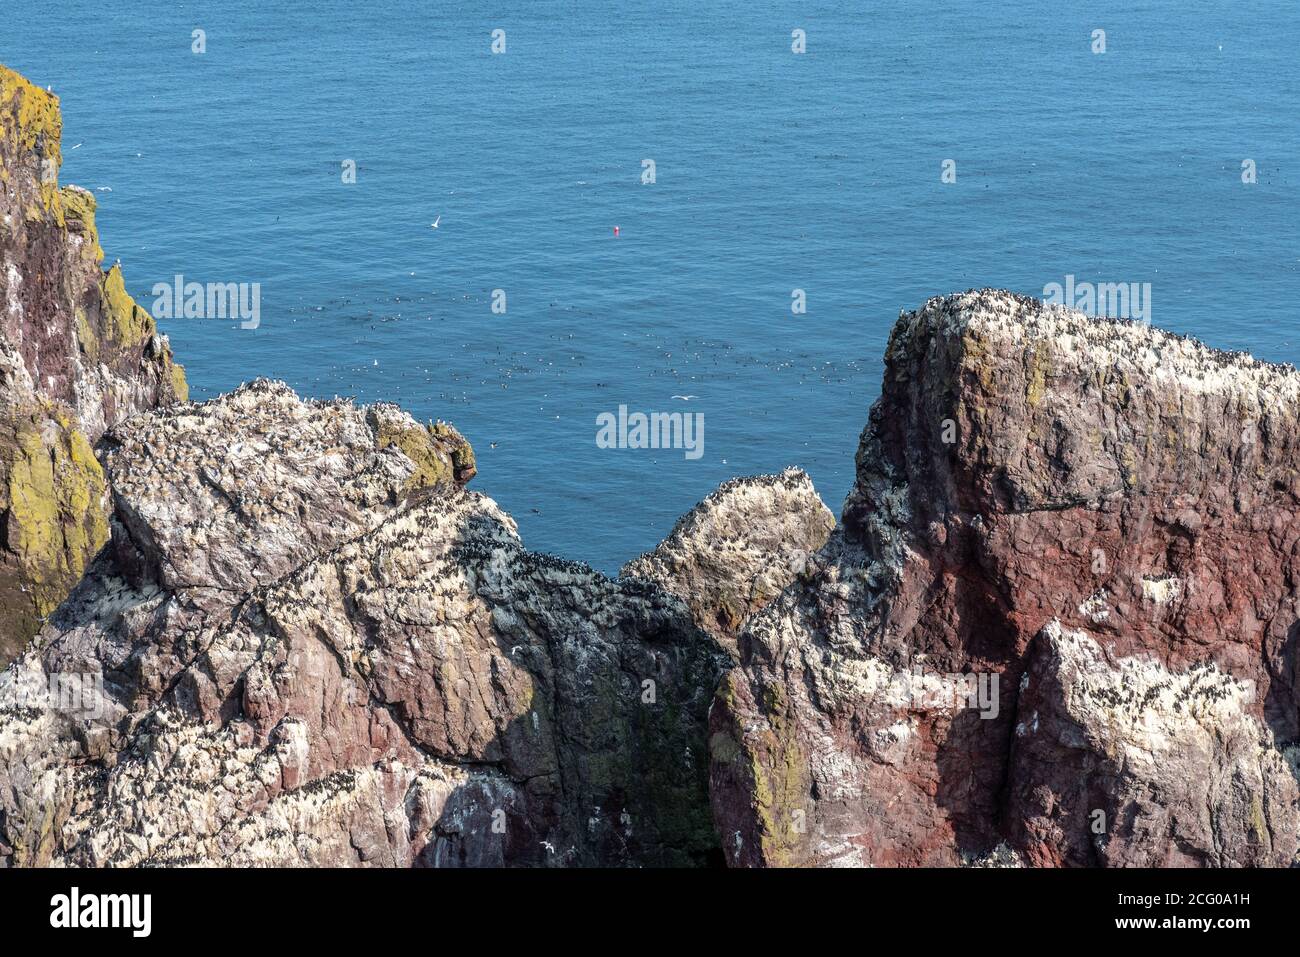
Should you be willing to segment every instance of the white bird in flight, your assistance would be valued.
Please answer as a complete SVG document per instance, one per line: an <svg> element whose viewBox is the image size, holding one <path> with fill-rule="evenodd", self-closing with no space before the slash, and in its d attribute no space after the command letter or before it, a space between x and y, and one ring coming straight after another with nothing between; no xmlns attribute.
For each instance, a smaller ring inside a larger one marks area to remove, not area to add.
<svg viewBox="0 0 1300 957"><path fill-rule="evenodd" d="M685 401L689 401L698 398L698 396L692 395L674 395L670 398Z"/></svg>
<svg viewBox="0 0 1300 957"><path fill-rule="evenodd" d="M431 225L431 228L436 229L438 228L440 220L440 214Z"/></svg>

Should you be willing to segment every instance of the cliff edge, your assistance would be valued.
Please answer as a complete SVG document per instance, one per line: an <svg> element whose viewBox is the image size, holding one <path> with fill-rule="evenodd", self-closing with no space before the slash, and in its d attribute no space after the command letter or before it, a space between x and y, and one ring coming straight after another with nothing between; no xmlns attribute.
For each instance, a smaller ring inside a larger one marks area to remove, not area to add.
<svg viewBox="0 0 1300 957"><path fill-rule="evenodd" d="M158 335L153 319L125 291L120 265L102 270L103 255L95 225L96 202L92 194L75 186L59 187L62 121L57 97L0 65L0 610L0 666L12 659L72 588L108 537L107 484L92 448L104 431L138 411L186 399L187 390L182 368L173 362L166 338Z"/></svg>
<svg viewBox="0 0 1300 957"><path fill-rule="evenodd" d="M1297 668L1300 614L1300 374L1138 324L1095 319L1010 293L986 290L939 298L900 318L889 340L882 392L859 444L856 479L838 528L810 571L750 622L739 638L741 661L723 680L710 722L712 803L728 859L734 865L951 865L1001 859L1038 865L1289 866L1297 860L1300 808L1297 786Z"/></svg>
<svg viewBox="0 0 1300 957"><path fill-rule="evenodd" d="M443 866L699 865L721 860L707 800L707 710L728 657L683 601L649 576L611 580L584 565L526 551L513 521L488 497L463 489L473 457L463 437L447 424L421 425L395 406L303 401L283 384L260 380L210 402L137 415L102 441L113 500L111 543L32 645L0 678L0 865L220 864ZM756 528L795 485L807 514L788 523L816 529L823 507L802 478L731 482L729 497L700 506L722 528ZM762 534L738 546L754 579L717 582L727 595L775 588L776 544Z"/></svg>

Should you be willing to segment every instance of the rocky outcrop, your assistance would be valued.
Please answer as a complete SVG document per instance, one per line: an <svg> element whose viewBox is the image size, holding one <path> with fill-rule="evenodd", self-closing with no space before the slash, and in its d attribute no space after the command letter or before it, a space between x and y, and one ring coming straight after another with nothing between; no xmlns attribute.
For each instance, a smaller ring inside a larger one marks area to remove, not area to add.
<svg viewBox="0 0 1300 957"><path fill-rule="evenodd" d="M1147 328L1089 318L1001 292L940 298L901 318L891 338L883 389L860 443L856 481L835 531L803 472L727 482L618 579L523 549L514 522L489 499L466 489L474 454L452 426L418 423L396 407L301 401L284 385L261 380L217 400L135 416L100 443L112 492L111 543L32 645L0 678L0 864L693 865L724 858L733 865L1288 865L1300 846L1296 692L1300 375Z"/></svg>
<svg viewBox="0 0 1300 957"><path fill-rule="evenodd" d="M61 119L57 98L0 65L0 666L12 658L71 589L108 537L107 486L92 448L104 431L134 413L186 398L185 378L150 316L127 295L119 265L104 272L95 221L96 202L92 194L74 186L59 187Z"/></svg>
<svg viewBox="0 0 1300 957"><path fill-rule="evenodd" d="M1094 319L1007 293L987 291L936 299L900 319L889 341L882 392L859 443L856 481L835 534L804 575L747 625L740 638L741 663L722 681L710 724L712 801L727 859L734 865L949 865L1011 859L1038 865L1290 865L1297 860L1300 800L1297 784L1297 644L1300 627L1300 374L1139 325Z"/></svg>
<svg viewBox="0 0 1300 957"><path fill-rule="evenodd" d="M0 679L0 860L13 865L189 863L430 866L698 865L721 860L707 802L707 710L728 657L684 602L649 577L609 579L586 566L525 551L514 522L487 497L463 489L474 461L467 442L447 424L421 425L394 407L301 401L283 384L259 381L212 402L137 416L104 438L105 463L113 493L112 543L33 645ZM713 582L728 594L758 595L790 546L768 525L788 502L806 514L789 525L822 528L808 479L794 473L734 482L705 504L713 527L730 530L750 581Z"/></svg>
<svg viewBox="0 0 1300 957"><path fill-rule="evenodd" d="M1292 865L1300 846L1300 374L1137 325L1098 320L999 291L938 298L901 318L890 339L882 392L859 443L855 480L837 528L802 471L730 481L684 517L662 544L609 579L584 565L526 551L511 517L465 485L476 472L471 445L447 423L420 424L395 406L303 401L282 384L260 380L204 405L186 404L184 379L149 317L126 295L119 267L103 272L90 193L57 185L60 123L56 99L0 67L0 663L18 655L0 677L0 866L199 864L454 866L894 865Z"/></svg>
<svg viewBox="0 0 1300 957"><path fill-rule="evenodd" d="M679 520L664 543L622 567L621 576L653 579L686 602L697 622L734 656L738 628L754 613L768 604L807 567L810 555L825 545L835 524L834 517L817 494L808 475L799 469L787 469L783 474L728 481Z"/></svg>
<svg viewBox="0 0 1300 957"><path fill-rule="evenodd" d="M1014 735L1006 817L1013 839L1029 863L1152 867L1284 865L1292 862L1298 845L1294 745L1284 744L1261 722L1255 705L1256 684L1230 676L1208 657L1186 669L1171 671L1150 657L1109 656L1094 636L1049 622L1029 659Z"/></svg>

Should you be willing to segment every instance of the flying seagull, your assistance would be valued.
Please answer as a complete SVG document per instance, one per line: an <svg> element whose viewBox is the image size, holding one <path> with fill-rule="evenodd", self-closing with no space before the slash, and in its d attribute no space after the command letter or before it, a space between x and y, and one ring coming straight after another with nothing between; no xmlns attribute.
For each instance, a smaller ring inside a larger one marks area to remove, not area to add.
<svg viewBox="0 0 1300 957"><path fill-rule="evenodd" d="M440 213L435 220L431 225L431 228L436 229L438 228L440 220Z"/></svg>
<svg viewBox="0 0 1300 957"><path fill-rule="evenodd" d="M698 398L698 396L692 395L672 395L670 398L685 401L690 401L694 399Z"/></svg>

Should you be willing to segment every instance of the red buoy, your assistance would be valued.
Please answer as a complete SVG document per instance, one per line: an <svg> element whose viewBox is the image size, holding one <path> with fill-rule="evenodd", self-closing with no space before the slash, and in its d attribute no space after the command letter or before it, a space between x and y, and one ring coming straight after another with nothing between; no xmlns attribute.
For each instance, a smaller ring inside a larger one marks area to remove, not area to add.
<svg viewBox="0 0 1300 957"><path fill-rule="evenodd" d="M614 234L616 238L619 237L620 227L616 225L614 228Z"/></svg>

